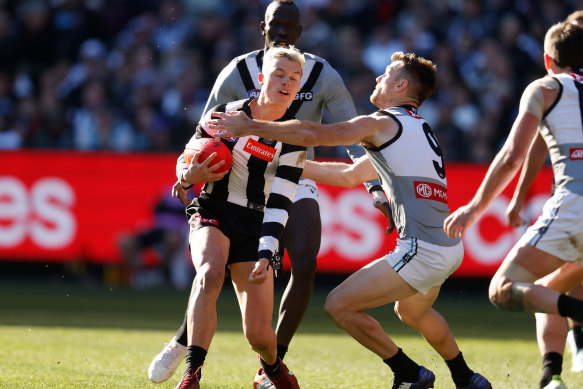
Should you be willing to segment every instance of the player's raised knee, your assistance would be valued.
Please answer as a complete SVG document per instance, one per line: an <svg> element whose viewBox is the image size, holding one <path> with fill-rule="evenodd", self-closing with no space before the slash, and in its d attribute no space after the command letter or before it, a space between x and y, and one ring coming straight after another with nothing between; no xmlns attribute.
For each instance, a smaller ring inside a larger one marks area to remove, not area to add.
<svg viewBox="0 0 583 389"><path fill-rule="evenodd" d="M502 277L495 277L490 284L489 291L489 298L491 303L498 308L513 311L524 311L524 295L528 288L528 284L520 282L516 282Z"/></svg>
<svg viewBox="0 0 583 389"><path fill-rule="evenodd" d="M404 308L397 302L394 306L394 311L400 320L402 322L407 325L413 327L411 328L415 328L420 318L418 315L413 315L405 308Z"/></svg>
<svg viewBox="0 0 583 389"><path fill-rule="evenodd" d="M333 291L328 294L324 307L326 313L334 322L338 322L342 316L343 310L342 299Z"/></svg>

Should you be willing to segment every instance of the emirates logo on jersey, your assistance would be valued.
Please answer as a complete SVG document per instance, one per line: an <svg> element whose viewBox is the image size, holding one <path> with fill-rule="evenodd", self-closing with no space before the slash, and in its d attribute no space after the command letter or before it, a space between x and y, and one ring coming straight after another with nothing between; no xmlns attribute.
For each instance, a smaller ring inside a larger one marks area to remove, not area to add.
<svg viewBox="0 0 583 389"><path fill-rule="evenodd" d="M249 138L243 149L243 150L256 157L269 162L273 162L275 155L277 150L274 148L260 143L254 139Z"/></svg>
<svg viewBox="0 0 583 389"><path fill-rule="evenodd" d="M415 194L416 198L420 198L425 199L437 201L447 204L447 189L444 187L438 184L427 182L414 181L414 186Z"/></svg>
<svg viewBox="0 0 583 389"><path fill-rule="evenodd" d="M570 160L583 160L583 148L571 148L570 151Z"/></svg>

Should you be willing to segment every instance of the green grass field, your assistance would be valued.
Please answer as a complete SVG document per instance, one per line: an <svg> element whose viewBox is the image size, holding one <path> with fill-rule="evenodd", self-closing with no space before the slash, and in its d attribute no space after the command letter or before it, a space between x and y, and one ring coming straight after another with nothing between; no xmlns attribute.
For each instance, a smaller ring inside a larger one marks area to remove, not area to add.
<svg viewBox="0 0 583 389"><path fill-rule="evenodd" d="M82 286L77 283L6 280L0 281L0 388L174 388L185 365L179 366L179 373L163 384L152 384L147 377L147 368L152 358L172 335L182 320L187 293L168 289L136 290L98 286ZM479 290L469 291L467 286L448 280L435 308L446 317L470 366L486 375L496 388L537 388L541 364L534 332L534 319L532 315L498 311L489 304L482 283ZM376 357L334 326L322 310L326 293L334 286L334 282L319 283L308 312L286 356L286 362L298 378L302 388L388 388L392 379L391 371ZM250 350L241 331L240 315L232 287L227 284L219 301L219 324L203 372L202 388L250 388L258 364L255 353ZM434 371L437 377L436 388L454 388L445 364L418 334L398 321L390 306L373 310L372 314L410 357ZM569 371L570 357L567 353L563 377L571 389L582 379Z"/></svg>

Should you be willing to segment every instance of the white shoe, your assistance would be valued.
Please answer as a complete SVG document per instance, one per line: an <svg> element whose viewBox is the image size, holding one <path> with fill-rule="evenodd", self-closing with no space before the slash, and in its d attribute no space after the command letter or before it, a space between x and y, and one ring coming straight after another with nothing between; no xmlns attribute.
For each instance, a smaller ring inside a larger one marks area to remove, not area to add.
<svg viewBox="0 0 583 389"><path fill-rule="evenodd" d="M575 342L573 330L569 330L567 337L567 343L572 356L572 366L571 370L574 372L583 372L583 349L578 349Z"/></svg>
<svg viewBox="0 0 583 389"><path fill-rule="evenodd" d="M176 337L173 337L159 354L154 357L148 369L148 376L150 380L156 383L160 383L169 379L174 373L182 360L185 358L187 347L180 344L176 341Z"/></svg>

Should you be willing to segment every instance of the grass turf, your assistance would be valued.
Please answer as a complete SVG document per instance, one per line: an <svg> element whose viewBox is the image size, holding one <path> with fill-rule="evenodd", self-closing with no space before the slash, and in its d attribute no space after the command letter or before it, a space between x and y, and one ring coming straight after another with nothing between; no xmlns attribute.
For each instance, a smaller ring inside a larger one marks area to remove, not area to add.
<svg viewBox="0 0 583 389"><path fill-rule="evenodd" d="M165 383L152 384L145 373L152 358L173 335L183 316L188 293L166 289L136 290L63 282L1 280L0 288L0 388L174 388L185 365L179 367L178 373ZM472 284L448 281L435 307L447 320L470 366L488 377L495 388L532 388L538 386L541 362L535 339L533 315L503 312L492 307L487 300L484 283ZM286 363L297 376L302 388L388 388L392 379L391 371L377 357L334 326L322 310L326 294L336 283L328 281L318 283L312 302L286 357ZM219 324L203 372L202 388L251 388L253 376L258 366L255 354L250 350L242 334L240 315L232 287L227 283L219 300L218 309ZM397 344L412 358L436 373L436 388L454 388L445 363L416 332L399 322L392 310L392 305L370 311ZM569 370L570 358L567 353L563 376L567 384L577 382L577 375ZM284 285L277 285L279 295Z"/></svg>

